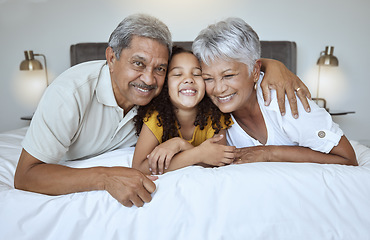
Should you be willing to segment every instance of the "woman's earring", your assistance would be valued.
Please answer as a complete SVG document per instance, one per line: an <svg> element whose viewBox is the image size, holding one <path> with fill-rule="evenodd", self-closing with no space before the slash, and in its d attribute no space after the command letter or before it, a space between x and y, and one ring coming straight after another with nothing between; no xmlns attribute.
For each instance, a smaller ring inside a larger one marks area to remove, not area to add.
<svg viewBox="0 0 370 240"><path fill-rule="evenodd" d="M257 87L257 83L259 78L256 78L255 81L254 88L256 91Z"/></svg>

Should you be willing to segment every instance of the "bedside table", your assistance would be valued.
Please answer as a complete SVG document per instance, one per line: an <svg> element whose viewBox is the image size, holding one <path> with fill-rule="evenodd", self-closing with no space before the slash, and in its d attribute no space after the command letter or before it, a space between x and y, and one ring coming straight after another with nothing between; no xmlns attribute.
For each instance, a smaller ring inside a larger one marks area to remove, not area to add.
<svg viewBox="0 0 370 240"><path fill-rule="evenodd" d="M334 116L345 115L350 114L354 114L355 112L356 111L351 111L335 110L330 110L328 111L330 115Z"/></svg>
<svg viewBox="0 0 370 240"><path fill-rule="evenodd" d="M33 115L29 115L31 116L24 116L19 119L24 120L31 121L33 116Z"/></svg>

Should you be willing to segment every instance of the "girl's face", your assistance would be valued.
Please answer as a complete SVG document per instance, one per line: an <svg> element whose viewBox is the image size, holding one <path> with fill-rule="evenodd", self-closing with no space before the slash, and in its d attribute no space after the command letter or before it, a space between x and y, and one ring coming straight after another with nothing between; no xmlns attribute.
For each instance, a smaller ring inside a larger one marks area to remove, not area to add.
<svg viewBox="0 0 370 240"><path fill-rule="evenodd" d="M235 61L230 61L216 60L209 65L202 64L203 73L202 75L205 81L207 94L215 105L224 113L230 113L241 109L249 102L254 100L253 94L254 92L254 85L259 77L259 70L260 62L256 63L252 73L249 74L248 66L243 63Z"/></svg>
<svg viewBox="0 0 370 240"><path fill-rule="evenodd" d="M172 103L176 108L181 109L190 109L195 108L198 104L203 98L205 94L205 85L204 81L202 77L202 73L200 65L197 59L193 54L184 52L186 53L179 53L173 56L171 61L169 65L168 74L168 89L170 98Z"/></svg>

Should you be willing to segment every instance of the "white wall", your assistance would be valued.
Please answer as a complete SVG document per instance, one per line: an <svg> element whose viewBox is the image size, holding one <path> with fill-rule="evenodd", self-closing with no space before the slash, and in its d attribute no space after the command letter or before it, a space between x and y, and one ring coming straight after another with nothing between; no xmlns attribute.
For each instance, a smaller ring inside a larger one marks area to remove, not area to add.
<svg viewBox="0 0 370 240"><path fill-rule="evenodd" d="M23 58L23 50L29 50L46 55L50 74L53 78L69 67L69 45L80 42L107 41L111 32L124 17L130 14L140 12L148 13L159 18L167 24L172 32L174 40L193 40L201 29L209 24L230 16L240 17L247 21L257 32L262 40L289 40L296 41L298 48L298 76L308 85L308 74L315 64L320 52L328 45L335 46L335 55L339 58L340 68L349 83L338 102L328 102L331 109L355 110L355 114L335 118L350 139L357 140L370 139L370 130L368 126L370 117L369 104L370 83L368 75L368 59L370 55L370 13L370 1L360 0L313 0L309 1L295 0L267 0L263 1L249 0L158 0L154 1L148 0L135 1L111 0L0 0L0 132L26 126L28 122L20 120L21 116L33 114L34 109L25 108L17 99L12 89L13 79ZM314 95L315 89L311 89Z"/></svg>

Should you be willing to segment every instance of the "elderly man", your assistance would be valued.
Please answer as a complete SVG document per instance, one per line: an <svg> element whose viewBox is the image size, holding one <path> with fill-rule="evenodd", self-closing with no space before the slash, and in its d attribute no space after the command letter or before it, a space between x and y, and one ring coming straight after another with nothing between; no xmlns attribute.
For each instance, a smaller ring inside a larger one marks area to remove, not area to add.
<svg viewBox="0 0 370 240"><path fill-rule="evenodd" d="M146 105L159 94L164 83L172 44L171 35L166 25L157 19L147 15L138 14L125 18L111 34L106 52L106 61L94 61L81 64L71 68L60 75L48 88L38 106L22 145L22 151L16 171L14 183L16 188L29 191L52 195L56 195L95 190L106 190L122 204L129 207L133 205L140 206L151 200L151 193L155 190L154 177L145 175L134 169L122 167L98 167L79 169L72 168L57 164L61 160L73 160L89 158L117 148L134 146L137 141L133 121L137 105ZM291 94L297 86L308 92L306 87L297 78L293 78L286 86L294 86L287 90ZM264 64L267 71L271 71L275 68L285 72L285 68L279 69L281 63L265 60ZM270 80L266 78L266 86ZM283 80L274 79L279 82Z"/></svg>

